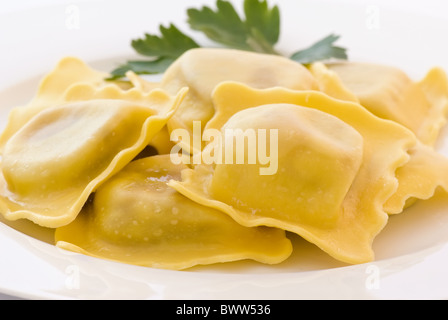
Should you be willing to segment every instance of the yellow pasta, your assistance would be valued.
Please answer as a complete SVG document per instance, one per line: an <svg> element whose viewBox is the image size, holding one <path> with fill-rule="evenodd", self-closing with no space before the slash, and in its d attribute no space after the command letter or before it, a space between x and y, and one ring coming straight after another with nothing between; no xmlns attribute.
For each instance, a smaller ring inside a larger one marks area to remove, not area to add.
<svg viewBox="0 0 448 320"><path fill-rule="evenodd" d="M107 74L93 69L86 65L82 60L72 57L68 57L61 60L57 65L54 70L44 77L39 86L38 92L31 102L25 106L15 108L10 112L7 125L5 129L0 136L0 155L4 146L11 136L15 134L24 124L41 111L60 104L64 102L64 96L67 90L74 84L83 83L89 84L95 87L100 87L105 84L104 78Z"/></svg>
<svg viewBox="0 0 448 320"><path fill-rule="evenodd" d="M190 50L178 59L166 72L161 82L161 87L171 93L178 91L181 87L189 87L189 92L179 110L168 123L170 131L181 128L188 130L193 136L193 121L200 121L203 127L213 116L214 112L211 96L215 86L224 81L238 81L257 88L283 87L300 90L317 89L317 84L309 71L300 64L283 57L228 49L214 49L202 48ZM192 153L201 151L194 150L193 146L184 142L180 142L185 151Z"/></svg>
<svg viewBox="0 0 448 320"><path fill-rule="evenodd" d="M137 160L133 162L99 188L92 201L72 224L56 230L56 240L59 247L97 257L156 268L180 270L197 265L220 263L239 260L250 259L269 264L275 264L284 261L291 253L292 247L283 230L260 227L256 228L245 228L217 210L202 206L188 199L166 185L167 181L180 178L180 174L187 166L172 164L169 154Z"/></svg>
<svg viewBox="0 0 448 320"><path fill-rule="evenodd" d="M386 224L388 215L381 207L397 189L396 169L408 161L407 151L417 143L415 136L407 129L397 124L376 117L357 104L333 99L319 92L294 91L280 88L258 90L238 83L226 82L216 88L213 99L217 110L216 117L222 117L227 120L212 122L217 123L226 122L222 129L266 126L279 129L279 144L284 150L279 155L279 172L272 176L264 177L248 165L200 165L184 172L182 182L170 182L171 186L186 196L202 204L221 210L246 226L265 225L281 228L298 234L339 260L350 263L361 263L370 261L375 257L371 248L373 240ZM314 144L312 138L314 130L309 131L307 138L295 138L297 133L309 127L286 121L293 116L280 109L273 108L266 111L263 106L267 104L292 104L299 107L319 110L336 117L355 129L363 138L362 162L358 172L355 165L344 158L357 159L354 155L337 148L351 139L338 139L338 130L332 130L327 121L314 121L316 127L323 126L317 136L328 136L325 144ZM313 148L326 151L335 150L332 164L322 161ZM346 163L345 173L354 181L343 179L335 168ZM341 192L348 192L343 196L330 188L332 181L338 181ZM340 201L327 202L337 194ZM246 121L238 122L242 112ZM301 190L309 190L302 199ZM279 190L285 189L286 198ZM288 135L293 136L291 140L287 139ZM296 149L296 153L287 153ZM335 136L332 140L330 131Z"/></svg>
<svg viewBox="0 0 448 320"><path fill-rule="evenodd" d="M1 211L7 219L14 220L26 218L42 226L54 228L68 223L75 219L88 197L99 185L121 169L142 151L156 134L164 127L181 102L187 91L183 90L174 98L159 90L151 92L146 98L147 104L141 105L123 100L100 99L70 103L44 110L34 117L9 139L5 145L1 164L0 183L0 201L7 209ZM149 108L151 103L162 111Z"/></svg>
<svg viewBox="0 0 448 320"><path fill-rule="evenodd" d="M409 119L413 119L414 124L409 126L414 128L414 132L419 138L419 143L409 150L410 161L396 171L399 184L397 192L391 197L384 206L386 212L390 214L399 214L418 199L425 200L433 196L437 187L442 187L447 191L447 176L448 159L440 154L432 147L439 137L440 131L446 121L446 110L448 106L448 82L444 71L439 68L432 68L423 80L417 83L411 83L410 79L397 69L388 67L371 65L350 63L333 65L329 68L321 63L316 63L310 66L311 71L318 81L322 91L333 97L348 101L363 101L369 110L373 109L387 119L396 121L397 123L410 124ZM352 89L359 97L350 92L344 83ZM427 110L420 110L419 107L426 106ZM386 74L384 78L379 76ZM366 78L361 80L361 76Z"/></svg>
<svg viewBox="0 0 448 320"><path fill-rule="evenodd" d="M448 80L444 71L439 68L431 69L424 79L418 82L412 81L404 72L397 68L381 65L361 63L339 63L328 65L329 70L333 71L341 80L343 85L358 98L360 103L377 116L397 122L412 130L423 143L433 145L437 139L441 128L445 125L448 108Z"/></svg>
<svg viewBox="0 0 448 320"><path fill-rule="evenodd" d="M128 90L124 90L113 84L105 85L99 88L87 83L78 83L71 86L64 94L63 100L67 102L86 101L101 99L108 99L126 101L149 107L160 112L166 112L163 109L168 107L163 98L158 101L153 93L154 90L161 90L152 87L150 91L148 87L136 86ZM169 154L174 145L170 138L167 126L164 126L151 140L149 144L150 146L155 148L159 154Z"/></svg>
<svg viewBox="0 0 448 320"><path fill-rule="evenodd" d="M448 192L448 159L434 150L433 148L419 143L417 147L411 149L409 152L411 156L410 161L404 166L399 168L396 173L399 181L399 186L397 192L385 203L384 207L387 212L391 214L396 214L400 213L417 199L422 200L426 200L433 197L438 187L441 187Z"/></svg>
<svg viewBox="0 0 448 320"><path fill-rule="evenodd" d="M430 199L439 187L448 191L448 159L436 151L435 144L446 121L448 102L448 78L442 69L433 67L421 81L414 81L398 68L362 63L313 63L306 67L285 57L236 50L199 48L188 51L170 66L159 82L150 82L131 71L126 74L128 82L106 81L108 74L91 68L78 58L66 57L41 81L36 95L27 105L13 109L0 136L0 214L10 221L24 219L55 230L55 244L60 248L99 258L154 268L184 270L195 266L229 262L248 259L271 265L286 261L294 250L288 234L299 235L339 261L350 264L366 263L374 260L373 241L386 225L390 215L401 213L417 199Z"/></svg>

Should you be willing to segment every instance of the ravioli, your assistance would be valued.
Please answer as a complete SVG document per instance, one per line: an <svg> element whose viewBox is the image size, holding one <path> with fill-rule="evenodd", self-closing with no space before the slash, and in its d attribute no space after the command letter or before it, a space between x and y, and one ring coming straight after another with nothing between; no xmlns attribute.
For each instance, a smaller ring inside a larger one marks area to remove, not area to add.
<svg viewBox="0 0 448 320"><path fill-rule="evenodd" d="M357 96L348 89L342 82L339 76L335 72L330 70L326 65L320 62L317 62L310 65L309 68L310 71L315 78L318 84L319 90L320 91L328 95L337 99L359 103L360 102Z"/></svg>
<svg viewBox="0 0 448 320"><path fill-rule="evenodd" d="M239 83L228 82L220 84L215 90L213 100L217 110L216 117L222 116L225 120L214 123L225 122L223 128L252 127L268 123L270 128L279 128L279 144L287 149L296 148L301 151L288 155L286 150L279 153L279 169L277 174L266 178L249 166L228 166L221 164L212 165L202 164L183 172L181 182L169 182L170 186L194 201L224 211L244 226L265 225L284 229L298 234L340 261L356 264L374 260L372 243L377 234L383 229L389 217L382 207L399 186L394 172L409 160L408 150L417 144L417 139L411 131L396 123L378 118L357 104L334 99L322 93L313 91L296 91L280 88L264 89L254 89ZM287 114L277 121L284 111L280 104L292 104L300 108L315 109L339 119L357 131L363 137L362 162L357 172L355 163L351 163L346 159L357 159L354 154L345 152L342 146L350 140L338 138L338 130L331 130L330 121L314 122L314 129L308 133L325 138L320 150L334 150L333 162L322 161L314 151L313 144L307 145L307 139L295 139L283 141L281 137L295 136L302 129L289 121ZM339 193L336 201L331 199L333 190L330 186L336 181L340 181L342 190L347 191L343 198ZM349 176L356 174L351 181L331 173L332 169L344 166ZM308 190L304 198L298 191L295 195L293 190ZM266 104L277 104L266 112ZM210 144L204 151L214 145Z"/></svg>
<svg viewBox="0 0 448 320"><path fill-rule="evenodd" d="M447 190L447 178L445 174L448 164L448 159L437 152L432 146L439 136L440 130L445 122L445 110L447 105L448 85L445 74L440 68L434 68L428 72L425 78L412 88L417 92L423 92L431 107L426 116L422 116L422 128L429 139L419 139L419 143L413 148L409 150L410 160L402 167L398 168L396 173L399 183L398 191L386 203L384 207L385 211L390 214L398 214L418 200L425 200L431 198L439 186ZM329 69L321 63L316 63L310 66L310 70L316 78L322 91L336 98L348 101L360 101L344 85L336 72ZM367 67L356 65L349 67L350 63L346 63L342 72L349 83L358 81L359 72ZM378 99L381 98L381 91L392 90L387 86L381 89L375 88L376 84L366 81L357 85L371 87L363 89L373 95L378 93ZM392 77L384 81L399 81ZM412 111L413 104L406 106ZM402 94L399 89L395 94ZM396 110L400 112L405 112L405 110ZM390 102L389 107L394 107ZM353 79L351 79L351 73L353 73ZM379 81L379 78L372 81ZM362 89L357 89L359 93Z"/></svg>
<svg viewBox="0 0 448 320"><path fill-rule="evenodd" d="M397 214L402 213L404 209L417 200L426 200L433 197L438 187L441 187L448 192L448 159L444 156L440 154L431 147L419 143L417 147L413 148L409 152L412 159L405 165L397 170L397 177L399 181L399 186L397 192L386 202L384 207L387 212L391 214Z"/></svg>
<svg viewBox="0 0 448 320"><path fill-rule="evenodd" d="M167 121L177 109L187 91L182 89L177 96L170 96L160 90L154 90L146 98L147 103L143 105L123 100L99 99L69 103L42 111L28 122L6 142L2 158L0 180L0 203L8 210L1 210L6 219L13 220L25 218L45 227L55 228L67 224L74 220L89 196L101 183L120 170L143 150L157 133L165 126ZM151 102L156 109L150 108Z"/></svg>
<svg viewBox="0 0 448 320"><path fill-rule="evenodd" d="M104 83L104 79L108 74L91 69L82 60L72 57L66 57L60 61L54 69L42 79L37 93L30 103L25 106L15 108L10 112L6 128L0 136L0 154L1 154L5 144L24 124L41 111L54 106L64 103L64 96L67 90L73 85L79 83L86 83L96 87L101 87Z"/></svg>
<svg viewBox="0 0 448 320"><path fill-rule="evenodd" d="M172 64L165 74L161 82L161 87L171 93L178 91L181 87L189 87L189 93L177 112L167 124L170 132L176 129L186 129L193 137L193 122L197 121L201 123L201 129L203 129L208 120L212 118L215 112L212 101L212 93L216 86L224 81L237 81L261 89L273 87L283 87L298 90L309 90L318 88L314 78L307 69L300 64L284 57L227 49L215 49L202 48L189 50ZM195 150L193 145L184 141L178 142L186 152L195 153L201 150Z"/></svg>
<svg viewBox="0 0 448 320"><path fill-rule="evenodd" d="M144 79L143 78L132 71L127 71L126 76L129 80L133 87L134 88L139 90L143 92L149 92L155 89L160 88L160 83L156 82L151 82Z"/></svg>
<svg viewBox="0 0 448 320"><path fill-rule="evenodd" d="M101 99L109 99L127 101L141 105L145 105L161 112L167 112L163 110L167 106L162 95L159 103L152 93L155 90L161 90L159 89L153 89L149 90L149 87L144 88L141 86L137 86L128 90L124 90L113 84L103 86L99 88L87 83L77 83L70 87L65 93L63 99L66 102L87 101ZM164 126L150 141L149 146L155 148L159 154L169 154L174 146L174 143L171 141L167 126ZM153 98L147 98L151 96Z"/></svg>
<svg viewBox="0 0 448 320"><path fill-rule="evenodd" d="M343 85L359 99L360 104L376 115L380 117L394 121L405 126L414 132L421 142L428 145L434 145L439 135L441 128L445 125L448 106L448 81L445 72L439 68L434 68L430 70L424 79L418 82L412 81L404 72L397 68L388 66L372 64L351 62L330 64L326 66L341 79Z"/></svg>
<svg viewBox="0 0 448 320"><path fill-rule="evenodd" d="M95 257L154 268L183 270L196 266L248 259L267 264L277 264L287 259L293 249L287 233L296 233L336 259L351 265L374 261L373 241L387 223L389 215L401 213L417 199L430 199L439 186L448 192L448 159L433 148L446 121L448 102L448 78L442 69L433 67L421 81L414 81L398 68L362 63L315 63L305 67L284 57L233 50L200 48L188 51L171 65L159 83L147 81L133 72L126 73L129 82L105 82L108 74L94 70L77 58L64 58L41 82L35 98L27 105L12 110L5 131L0 134L0 213L9 220L27 219L44 227L56 229L55 239L58 247ZM171 135L177 129L185 129L192 139L173 142ZM183 160L193 161L193 165L175 164L176 155ZM173 154L175 143L188 153ZM197 122L204 136L196 136ZM199 148L195 148L198 139L203 141Z"/></svg>
<svg viewBox="0 0 448 320"><path fill-rule="evenodd" d="M93 256L138 265L156 268L179 270L201 265L227 262L246 259L250 259L269 264L275 264L283 261L291 255L292 247L283 230L264 227L249 228L241 226L225 214L217 210L197 204L167 186L167 181L180 179L181 171L187 168L184 164L176 165L171 162L169 154L142 159L132 162L98 189L93 199L73 223L56 230L55 236L57 247Z"/></svg>

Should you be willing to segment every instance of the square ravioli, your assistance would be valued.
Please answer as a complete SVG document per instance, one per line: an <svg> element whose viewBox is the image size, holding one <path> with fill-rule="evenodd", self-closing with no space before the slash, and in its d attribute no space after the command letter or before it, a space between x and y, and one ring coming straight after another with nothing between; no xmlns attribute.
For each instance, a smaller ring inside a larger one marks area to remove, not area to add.
<svg viewBox="0 0 448 320"><path fill-rule="evenodd" d="M199 204L185 197L167 185L167 181L180 179L181 171L187 168L184 164L176 165L172 163L169 155L160 155L133 161L99 188L92 200L74 222L56 230L56 246L96 257L149 267L177 270L183 270L194 266L250 259L269 264L279 263L288 258L292 251L292 247L283 230L265 227L250 228L242 226L222 212Z"/></svg>
<svg viewBox="0 0 448 320"><path fill-rule="evenodd" d="M164 127L179 105L187 91L183 90L174 98L159 90L154 90L146 98L147 104L141 105L126 100L98 99L70 103L44 110L39 113L28 122L5 143L0 166L0 202L6 209L1 212L9 221L26 218L42 226L53 228L64 225L74 220L91 193L103 182L120 170L143 150ZM156 108L150 109L151 104ZM162 106L161 111L156 110Z"/></svg>
<svg viewBox="0 0 448 320"><path fill-rule="evenodd" d="M411 131L396 123L378 118L358 104L334 99L317 91L296 91L280 88L260 90L236 82L225 82L216 88L213 98L217 112L211 121L208 128L221 130L229 127L256 127L260 125L279 129L279 146L283 144L288 148L299 151L291 153L279 152L279 170L266 185L264 178L247 163L245 169L232 169L224 164L209 165L201 164L185 171L181 182L170 182L171 186L189 198L227 213L240 223L247 226L265 225L284 229L296 233L316 245L336 259L349 263L362 263L374 260L374 254L371 246L374 239L387 223L388 215L382 206L396 191L398 183L394 172L409 160L408 150L418 142ZM285 111L283 104L293 105L297 108L310 109L323 115L320 121L314 121L314 126L307 126L291 120L295 117ZM353 150L356 143L350 149L350 141L356 141L355 135L342 135L345 139L337 139L340 131L330 129L338 127L335 123L342 122L361 135L362 155L359 168L357 160L360 154ZM346 193L335 198L331 206L327 199L333 197L332 182L338 182L341 190ZM234 198L223 196L228 185L238 186L240 182L242 187L235 190ZM320 138L319 152L315 152L317 147L309 137L314 135ZM283 187L284 181L288 181L286 197L277 191ZM303 190L309 190L303 202L296 202ZM338 174L339 165L348 175L342 179ZM247 114L245 121L233 122L241 117L241 113ZM262 208L266 201L270 201L270 211ZM216 123L225 123L222 127L212 128ZM244 185L253 185L251 190L245 190ZM306 130L309 135L305 137L299 133ZM328 157L332 158L333 162L322 161ZM266 112L266 105L273 105L270 110ZM310 156L304 162L304 153ZM288 136L298 137L289 141ZM346 162L347 157L353 160Z"/></svg>

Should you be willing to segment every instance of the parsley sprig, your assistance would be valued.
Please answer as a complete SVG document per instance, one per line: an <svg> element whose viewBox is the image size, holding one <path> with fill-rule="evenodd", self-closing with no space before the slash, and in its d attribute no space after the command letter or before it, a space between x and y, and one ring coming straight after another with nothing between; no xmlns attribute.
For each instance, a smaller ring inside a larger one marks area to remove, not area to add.
<svg viewBox="0 0 448 320"><path fill-rule="evenodd" d="M267 1L247 0L244 3L244 11L246 20L242 20L231 3L223 0L217 0L217 11L205 6L201 9L189 9L187 12L189 19L188 21L192 29L203 32L208 38L216 42L232 48L250 51L269 53L276 53L273 46L278 42L280 33L280 14L278 6L274 6L272 9L268 7Z"/></svg>
<svg viewBox="0 0 448 320"><path fill-rule="evenodd" d="M244 18L240 16L233 5L228 0L217 0L216 9L205 6L199 9L191 8L187 10L188 22L191 29L203 33L212 41L229 48L271 54L280 55L274 47L279 42L281 21L280 12L278 5L270 7L267 0L244 0ZM191 49L201 47L197 42L177 28L173 23L169 27L159 26L160 36L156 35L146 34L144 38L132 40L131 44L135 51L141 55L150 59L139 61L129 61L112 71L109 80L124 78L127 71L132 71L138 74L157 74L162 73L178 58L185 52ZM305 64L334 58L344 60L348 58L346 49L334 45L340 36L331 34L309 47L296 52L289 58L293 60Z"/></svg>
<svg viewBox="0 0 448 320"><path fill-rule="evenodd" d="M125 77L126 71L133 71L137 74L157 74L162 73L179 57L185 52L191 49L200 47L195 41L180 31L175 25L172 24L167 28L161 25L160 30L161 36L146 34L144 38L133 40L131 44L135 51L141 55L152 58L150 60L140 61L130 61L112 71L109 80L113 80Z"/></svg>

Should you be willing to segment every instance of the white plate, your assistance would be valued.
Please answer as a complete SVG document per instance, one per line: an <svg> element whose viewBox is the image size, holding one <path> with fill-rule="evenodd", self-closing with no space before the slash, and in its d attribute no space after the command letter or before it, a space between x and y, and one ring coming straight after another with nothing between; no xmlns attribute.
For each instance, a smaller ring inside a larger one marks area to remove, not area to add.
<svg viewBox="0 0 448 320"><path fill-rule="evenodd" d="M249 262L243 262L196 268L186 272L176 272L138 267L96 259L60 250L45 241L52 235L43 236L30 223L0 223L0 293L22 298L43 299L391 299L448 299L448 196L441 193L432 200L418 203L401 215L393 217L374 243L377 259L373 263L355 266L347 266L335 261L312 245L295 237L295 253L287 262L275 267L262 266ZM203 43L206 39L186 28L185 0L170 0L164 5L154 1L79 1L58 1L58 5L48 0L44 6L26 4L16 7L5 7L0 12L0 39L2 51L0 62L0 129L4 126L8 112L13 107L26 103L34 94L40 77L51 69L60 58L66 55L78 56L97 68L107 71L135 55L129 45L131 39L142 36L144 32L157 32L158 23L175 22L182 29ZM447 6L435 1L426 1L424 10L416 6L415 2L395 1L393 8L384 1L371 1L366 5L358 5L353 1L282 1L280 5L283 19L282 38L278 47L286 53L307 46L331 32L343 35L339 43L350 48L350 59L390 64L400 67L417 79L433 66L438 65L448 70L448 48L442 38L448 33ZM213 6L215 1L188 1L188 7L198 7L205 3ZM440 151L448 155L448 146L441 138Z"/></svg>

